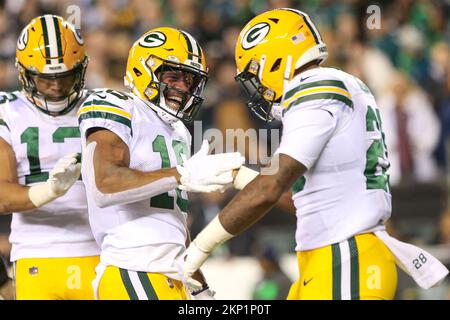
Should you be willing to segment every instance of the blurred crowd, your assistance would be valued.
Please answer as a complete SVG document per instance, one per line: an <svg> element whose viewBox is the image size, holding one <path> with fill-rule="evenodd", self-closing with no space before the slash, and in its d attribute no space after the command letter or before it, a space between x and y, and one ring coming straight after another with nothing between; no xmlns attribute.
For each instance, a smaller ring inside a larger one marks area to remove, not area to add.
<svg viewBox="0 0 450 320"><path fill-rule="evenodd" d="M20 31L32 18L45 13L54 13L70 19L74 5L79 7L81 32L85 39L90 60L86 77L87 88L106 87L124 90L123 79L128 51L134 41L144 32L157 26L173 26L189 32L199 41L205 52L210 72L201 116L203 129L216 128L223 132L227 129L245 129L255 128L280 129L280 123L264 124L247 110L243 93L235 81L234 46L240 30L255 15L270 8L291 7L307 12L320 31L330 53L325 65L339 68L358 77L367 84L378 100L391 163L391 183L392 187L422 183L447 183L450 172L450 2L445 0L403 0L385 1L331 0L165 0L0 0L0 90L13 90L19 87L14 61L16 40ZM218 195L194 196L192 220L193 235L230 199L230 194ZM436 243L450 243L449 211L443 211ZM368 5L376 5L381 10L372 9L368 10ZM263 148L266 144L251 147ZM271 142L269 134L265 142ZM248 155L248 144L244 151Z"/></svg>
<svg viewBox="0 0 450 320"><path fill-rule="evenodd" d="M67 0L0 0L0 89L5 90L15 89L19 86L14 65L15 44L19 32L32 18L45 13L58 14L77 24L85 38L90 59L86 82L88 88L101 87L123 88L122 82L129 48L140 35L149 29L160 26L174 26L189 32L204 46L210 71L210 76L203 111L203 130L212 127L222 130L226 128L239 128L246 129L263 126L245 108L242 92L233 79L235 74L234 55L235 41L242 26L256 14L271 8L284 7L293 7L307 12L316 23L330 51L330 56L325 65L340 68L359 77L366 82L376 96L381 110L391 163L391 184L432 181L448 173L448 137L450 133L450 25L449 21L450 3L444 0L418 0L374 1L369 4L365 1L351 0L336 1L326 0L272 0L266 1L244 0ZM277 128L279 123L271 124L269 128ZM79 17L74 18L74 13L79 13Z"/></svg>

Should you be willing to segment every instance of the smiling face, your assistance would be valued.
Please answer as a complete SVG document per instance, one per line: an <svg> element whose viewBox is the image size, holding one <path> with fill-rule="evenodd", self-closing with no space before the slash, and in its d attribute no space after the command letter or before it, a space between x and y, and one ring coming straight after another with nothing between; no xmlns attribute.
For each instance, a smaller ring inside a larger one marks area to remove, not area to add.
<svg viewBox="0 0 450 320"><path fill-rule="evenodd" d="M164 90L164 95L166 102L167 106L171 108L176 111L183 107L196 84L194 82L194 75L190 72L179 70L169 70L163 72L160 77L160 81L167 85L167 89Z"/></svg>

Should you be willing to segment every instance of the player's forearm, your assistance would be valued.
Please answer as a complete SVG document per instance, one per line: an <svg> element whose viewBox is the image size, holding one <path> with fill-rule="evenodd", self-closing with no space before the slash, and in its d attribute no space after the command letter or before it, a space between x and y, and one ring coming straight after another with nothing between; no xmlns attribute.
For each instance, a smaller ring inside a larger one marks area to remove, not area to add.
<svg viewBox="0 0 450 320"><path fill-rule="evenodd" d="M136 202L144 200L169 191L175 189L179 183L175 177L171 170L177 169L162 169L152 172L145 173L130 169L125 168L124 170L118 170L107 178L102 180L103 191L98 189L98 181L95 186L90 186L96 203L100 208ZM90 177L89 181L98 179Z"/></svg>
<svg viewBox="0 0 450 320"><path fill-rule="evenodd" d="M261 175L256 178L233 199L222 211L219 216L219 219L225 230L234 235L239 234L261 218L277 203L284 190L283 188L283 184L277 184L277 180L271 176Z"/></svg>
<svg viewBox="0 0 450 320"><path fill-rule="evenodd" d="M295 215L296 213L296 208L292 199L292 194L291 190L289 190L282 194L282 195L276 204L275 207L287 213Z"/></svg>
<svg viewBox="0 0 450 320"><path fill-rule="evenodd" d="M179 182L180 175L175 168L160 169L150 172L145 172L125 167L111 165L107 168L101 169L101 173L96 175L96 185L100 192L107 193L115 193L138 188L164 178L174 178L174 184L172 188L168 190L161 190L161 193L163 193L176 188Z"/></svg>
<svg viewBox="0 0 450 320"><path fill-rule="evenodd" d="M0 214L8 214L14 212L18 212L30 210L36 208L29 198L29 187L21 185L16 183L6 182L0 182Z"/></svg>

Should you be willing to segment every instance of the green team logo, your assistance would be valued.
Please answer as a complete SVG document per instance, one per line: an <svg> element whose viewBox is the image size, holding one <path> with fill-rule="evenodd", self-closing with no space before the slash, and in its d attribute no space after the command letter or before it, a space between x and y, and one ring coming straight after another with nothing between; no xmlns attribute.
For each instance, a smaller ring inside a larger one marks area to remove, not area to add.
<svg viewBox="0 0 450 320"><path fill-rule="evenodd" d="M25 28L20 35L17 42L17 47L20 51L24 50L28 42L28 28Z"/></svg>
<svg viewBox="0 0 450 320"><path fill-rule="evenodd" d="M153 48L158 47L162 45L166 42L166 35L161 32L156 31L148 34L139 40L139 44L143 47L149 48Z"/></svg>
<svg viewBox="0 0 450 320"><path fill-rule="evenodd" d="M261 42L262 42L269 32L270 31L270 27L268 23L263 22L258 24L257 24L251 28L251 29L246 32L242 39L242 47L246 50L247 50L254 47Z"/></svg>

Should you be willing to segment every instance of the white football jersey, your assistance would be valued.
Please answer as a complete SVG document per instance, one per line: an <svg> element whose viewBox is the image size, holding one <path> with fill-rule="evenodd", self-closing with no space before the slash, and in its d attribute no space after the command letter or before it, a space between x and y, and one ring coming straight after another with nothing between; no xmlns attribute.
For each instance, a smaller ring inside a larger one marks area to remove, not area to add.
<svg viewBox="0 0 450 320"><path fill-rule="evenodd" d="M10 144L16 156L18 180L20 184L29 186L38 183L45 182L57 161L63 156L70 153L81 152L80 132L78 127L77 114L78 107L85 98L81 99L77 106L67 114L55 117L46 114L33 105L21 92L16 91L10 93L0 92L0 137ZM11 261L22 258L73 257L98 255L100 250L93 237L89 224L86 198L84 184L80 179L69 190L65 195L39 208L21 213L17 212L13 213L10 238L12 244ZM83 95L88 95L86 90Z"/></svg>
<svg viewBox="0 0 450 320"><path fill-rule="evenodd" d="M145 200L123 205L116 205L105 208L98 208L89 190L90 181L87 185L90 222L94 235L102 250L101 261L105 264L112 265L129 270L162 273L180 280L179 274L183 259L187 234L186 223L187 193L178 189L173 190ZM171 126L162 121L150 107L138 97L109 89L93 93L85 102L78 112L84 149L86 145L86 132L92 128L105 128L118 135L129 148L130 156L130 168L146 172L173 167L182 162L181 153L190 156L191 135L181 120ZM87 169L83 165L82 174Z"/></svg>
<svg viewBox="0 0 450 320"><path fill-rule="evenodd" d="M391 215L391 196L389 191L388 174L389 163L381 125L380 114L373 96L363 82L351 75L339 70L330 68L315 68L307 71L293 78L288 85L283 98L283 133L280 146L276 153L282 153L290 156L306 166L308 170L293 186L292 190L294 203L297 211L296 250L301 251L313 249L340 242L356 234L384 228L383 224Z"/></svg>

